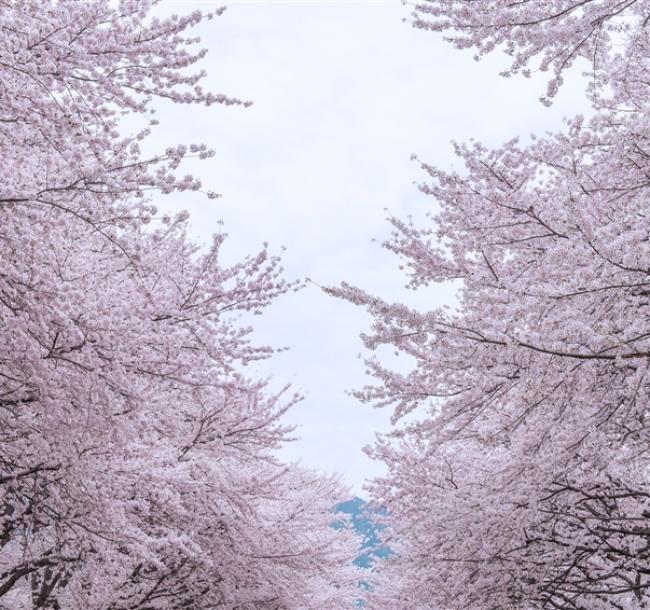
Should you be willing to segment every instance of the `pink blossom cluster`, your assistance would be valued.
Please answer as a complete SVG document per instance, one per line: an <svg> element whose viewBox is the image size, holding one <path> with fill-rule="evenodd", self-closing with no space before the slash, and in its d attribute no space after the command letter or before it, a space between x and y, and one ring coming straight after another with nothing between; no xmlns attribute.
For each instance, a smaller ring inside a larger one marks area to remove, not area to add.
<svg viewBox="0 0 650 610"><path fill-rule="evenodd" d="M417 311L345 284L329 292L368 309L374 320L372 332L362 338L369 351L385 344L413 359L411 372L398 373L370 354L366 366L377 382L357 392L362 401L393 409L394 431L380 438L369 454L388 465L387 475L372 483L374 498L391 515L393 555L380 570L369 607L378 610L639 610L650 605L650 248L650 81L650 3L646 0L431 0L414 5L414 26L442 32L459 48L474 47L481 56L500 47L514 58L509 73L530 71L535 60L554 73L545 99L550 100L573 61L588 67L594 117L569 120L566 130L523 145L513 140L494 150L478 144L455 146L465 170L449 172L423 164L430 180L420 188L435 199L437 210L427 228L391 217L393 236L384 246L401 257L413 288L434 284L457 287L458 306Z"/></svg>
<svg viewBox="0 0 650 610"><path fill-rule="evenodd" d="M188 153L206 159L212 154L204 145L176 146L153 158L141 158L139 145L149 128L132 137L121 136L120 121L126 114L149 114L158 97L184 103L241 103L200 89L201 72L187 73L203 55L187 32L206 16L200 13L162 19L150 16L150 0L24 1L4 4L0 9L0 149L2 153L0 192L0 609L94 610L312 609L352 607L358 579L349 562L357 549L345 532L330 528L332 506L343 493L337 481L279 461L274 452L292 433L280 418L299 398L286 388L278 393L244 373L246 363L271 356L273 348L256 346L238 314L262 311L273 299L298 285L282 279L279 258L264 248L232 266L223 265L220 254L225 235L217 235L204 251L187 238L187 214L158 218L147 193L195 190L201 186L192 176L178 177L174 173Z"/></svg>

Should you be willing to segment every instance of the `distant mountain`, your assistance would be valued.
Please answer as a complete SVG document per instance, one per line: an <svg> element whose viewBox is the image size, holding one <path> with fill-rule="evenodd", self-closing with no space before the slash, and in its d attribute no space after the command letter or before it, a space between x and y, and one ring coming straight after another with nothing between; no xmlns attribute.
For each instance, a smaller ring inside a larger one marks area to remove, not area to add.
<svg viewBox="0 0 650 610"><path fill-rule="evenodd" d="M354 561L356 565L362 568L372 568L374 560L378 558L383 559L389 556L392 551L381 542L380 535L383 526L377 524L374 519L381 514L371 510L367 502L360 498L356 497L350 500L338 504L335 511L349 515L349 520L352 526L361 538L360 553ZM340 521L334 523L334 527L344 527L344 523Z"/></svg>

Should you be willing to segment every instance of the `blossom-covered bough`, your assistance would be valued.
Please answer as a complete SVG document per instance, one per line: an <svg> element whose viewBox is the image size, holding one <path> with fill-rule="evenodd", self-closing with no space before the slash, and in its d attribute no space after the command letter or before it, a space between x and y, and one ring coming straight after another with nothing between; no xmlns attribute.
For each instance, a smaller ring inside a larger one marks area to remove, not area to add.
<svg viewBox="0 0 650 610"><path fill-rule="evenodd" d="M561 0L513 2L509 0L434 0L414 5L414 26L442 32L460 48L474 47L481 55L503 47L514 59L509 73L551 69L554 75L545 98L550 103L570 64L587 66L594 118L569 120L566 131L523 145L514 140L493 151L479 144L455 146L466 171L448 172L423 164L431 180L421 188L435 198L438 208L428 229L392 218L393 237L384 245L405 260L413 288L434 284L458 286L458 306L422 312L392 303L345 284L330 292L366 307L374 317L373 331L362 339L370 350L386 344L414 358L410 373L397 373L370 356L367 364L379 383L358 392L362 401L394 408L394 431L378 440L371 453L388 466L388 474L371 485L376 501L386 505L394 527L394 555L379 574L371 607L379 609L566 610L636 610L650 605L650 377L650 79L650 3L646 0Z"/></svg>
<svg viewBox="0 0 650 610"><path fill-rule="evenodd" d="M211 609L282 610L350 607L356 595L356 577L349 564L355 552L344 533L330 528L331 510L341 492L336 481L278 461L273 454L291 432L279 419L298 398L245 375L244 366L273 352L250 343L251 330L236 318L238 312L259 312L279 295L297 286L282 279L278 258L264 249L231 267L222 264L220 251L225 235L216 235L208 250L199 250L186 236L187 216L157 217L149 193L200 190L200 183L190 176L178 178L174 172L188 154L207 159L212 153L202 144L174 147L153 158L143 158L138 145L148 133L152 103L162 98L183 104L243 103L199 88L200 72L187 72L203 55L187 32L207 16L198 12L182 17L156 18L150 1L23 1L0 5L0 384L0 608L87 610ZM141 116L148 125L134 136L124 135L120 122L124 115Z"/></svg>

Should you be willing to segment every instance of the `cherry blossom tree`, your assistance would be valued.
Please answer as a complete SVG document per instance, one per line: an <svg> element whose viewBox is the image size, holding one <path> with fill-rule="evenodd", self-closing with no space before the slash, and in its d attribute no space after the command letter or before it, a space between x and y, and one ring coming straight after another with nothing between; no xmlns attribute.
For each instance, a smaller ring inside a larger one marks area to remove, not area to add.
<svg viewBox="0 0 650 610"><path fill-rule="evenodd" d="M212 153L203 145L178 146L147 159L138 148L149 132L154 101L163 99L182 104L244 104L238 100L201 90L202 71L187 72L206 52L195 50L191 27L222 12L156 18L150 1L24 1L0 7L0 149L3 154L0 193L0 609L124 610L229 609L283 610L350 607L357 595L357 575L350 565L356 549L345 533L331 528L332 509L344 492L337 481L278 460L273 452L292 434L280 418L300 397L245 374L247 364L272 355L272 348L255 346L242 316L260 313L274 298L298 286L282 279L279 258L264 248L235 265L225 265L220 254L226 235L217 234L208 250L198 248L187 236L187 214L158 217L151 194L202 189L193 177L178 178L174 172L188 154L207 159ZM136 135L124 135L123 116L138 117L147 124Z"/></svg>
<svg viewBox="0 0 650 610"><path fill-rule="evenodd" d="M479 144L455 146L465 171L449 172L423 164L430 181L420 188L437 202L429 228L391 217L394 233L385 246L401 258L410 275L410 288L444 284L457 288L457 305L422 311L392 303L346 284L329 292L367 308L374 318L373 331L361 337L369 351L387 345L413 359L411 372L398 373L370 354L366 364L378 382L357 392L362 401L393 409L393 432L379 438L370 454L387 465L387 474L372 483L373 497L391 513L393 554L379 574L370 607L380 609L495 609L634 610L650 605L650 432L648 428L650 335L650 221L647 202L650 188L649 51L650 2L646 0L556 0L549 2L434 0L415 5L413 22L416 27L444 32L458 48L475 47L479 56L501 47L514 58L509 73L551 69L554 73L545 100L549 104L573 61L588 65L594 116L569 120L566 131L524 144L514 140L493 151Z"/></svg>

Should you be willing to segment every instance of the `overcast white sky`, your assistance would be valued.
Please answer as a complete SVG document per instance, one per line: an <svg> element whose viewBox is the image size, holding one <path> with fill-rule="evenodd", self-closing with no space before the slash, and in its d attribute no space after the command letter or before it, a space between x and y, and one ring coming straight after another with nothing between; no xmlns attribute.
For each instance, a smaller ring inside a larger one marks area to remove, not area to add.
<svg viewBox="0 0 650 610"><path fill-rule="evenodd" d="M471 52L457 52L436 34L415 30L402 20L409 17L409 8L398 1L231 0L224 15L201 26L199 34L209 53L202 66L209 72L204 87L255 102L251 108L190 108L186 106L162 107L153 146L203 141L216 150L216 157L190 167L208 189L223 194L214 202L195 195L171 196L158 202L163 209L189 209L195 238L205 244L222 222L230 237L226 251L231 261L255 249L265 240L275 249L286 245L285 266L287 278L309 277L323 286L349 281L390 300L406 300L423 308L451 301L452 295L442 290L417 295L405 290L397 260L373 241L388 237L387 213L423 219L433 200L417 191L416 183L427 178L410 156L447 168L456 163L449 141L475 139L494 146L514 136L560 129L562 117L587 110L581 85L572 78L550 110L536 101L545 89L544 75L532 80L499 78L506 61L502 56L474 63ZM360 404L345 392L366 384L358 334L370 325L367 315L347 303L327 297L313 285L300 292L280 298L262 318L256 318L258 343L290 347L259 369L282 383L289 381L307 397L287 418L297 426L301 439L287 447L283 456L324 471L341 473L356 494L362 495L363 480L382 471L361 452L378 431L387 430L388 414ZM162 13L181 13L224 3L165 1L156 9Z"/></svg>

